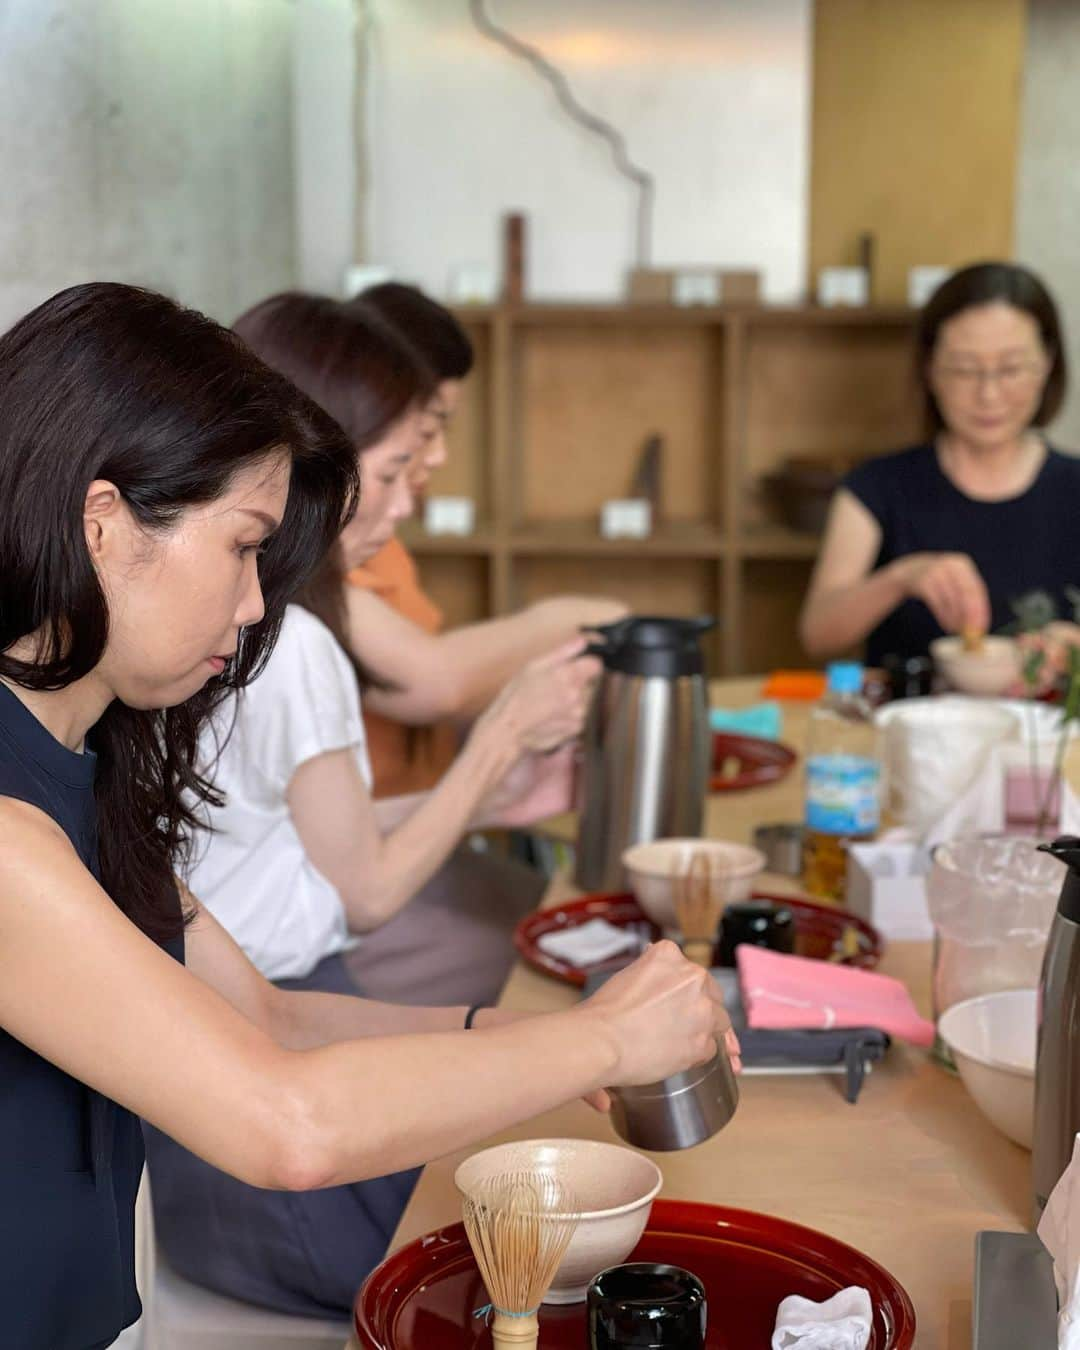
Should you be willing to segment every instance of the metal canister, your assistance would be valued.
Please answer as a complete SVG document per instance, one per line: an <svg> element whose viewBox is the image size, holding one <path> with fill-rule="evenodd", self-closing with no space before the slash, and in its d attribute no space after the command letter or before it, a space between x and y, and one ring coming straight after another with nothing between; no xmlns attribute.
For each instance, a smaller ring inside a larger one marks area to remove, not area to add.
<svg viewBox="0 0 1080 1350"><path fill-rule="evenodd" d="M739 1099L738 1084L727 1053L722 1047L713 1059L653 1084L612 1089L612 1122L617 1133L632 1146L651 1151L671 1151L694 1147L717 1133L733 1118Z"/></svg>

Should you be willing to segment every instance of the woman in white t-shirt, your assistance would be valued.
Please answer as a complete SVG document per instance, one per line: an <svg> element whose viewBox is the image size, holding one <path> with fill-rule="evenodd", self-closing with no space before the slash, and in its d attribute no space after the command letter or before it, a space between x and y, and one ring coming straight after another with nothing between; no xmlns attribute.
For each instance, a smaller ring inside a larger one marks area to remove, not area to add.
<svg viewBox="0 0 1080 1350"><path fill-rule="evenodd" d="M262 330L276 334L284 354L277 363L336 417L361 452L361 505L302 598L287 608L279 640L265 668L236 699L223 706L203 741L202 765L221 796L221 805L205 807L207 830L194 852L187 883L265 975L293 989L367 994L380 973L379 996L417 1003L447 1002L446 971L467 980L484 953L477 923L447 907L424 913L425 931L411 936L427 960L426 988L394 988L392 962L367 954L371 983L363 975L367 945L433 874L468 829L524 823L569 808L574 749L597 664L577 640L526 666L476 720L457 759L431 793L372 802L357 678L378 679L354 667L337 636L343 574L383 545L412 506L407 470L425 433L432 378L414 353L378 321L317 297L285 295L259 306ZM187 1277L234 1296L296 1313L348 1306L366 1271L380 1258L415 1180L413 1172L306 1195L260 1192L211 1168L156 1131L149 1130L147 1144L159 1238L172 1264ZM511 956L507 926L495 925L503 971Z"/></svg>

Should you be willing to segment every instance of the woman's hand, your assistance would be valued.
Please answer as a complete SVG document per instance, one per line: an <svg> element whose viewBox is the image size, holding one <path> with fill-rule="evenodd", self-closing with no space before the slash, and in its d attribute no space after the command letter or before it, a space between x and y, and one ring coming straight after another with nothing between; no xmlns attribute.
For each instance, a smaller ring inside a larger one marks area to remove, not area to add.
<svg viewBox="0 0 1080 1350"><path fill-rule="evenodd" d="M507 684L478 721L477 730L482 726L498 728L498 735L508 737L519 753L549 751L580 735L588 706L592 686L602 667L596 658L582 656L587 641L582 636L564 644L550 653L531 662Z"/></svg>
<svg viewBox="0 0 1080 1350"><path fill-rule="evenodd" d="M570 745L546 755L528 753L516 762L505 776L480 804L472 828L511 828L524 826L569 811L573 803L577 764L577 747Z"/></svg>
<svg viewBox="0 0 1080 1350"><path fill-rule="evenodd" d="M614 1041L617 1055L616 1069L611 1086L631 1086L652 1083L712 1058L722 1041L735 1069L740 1071L739 1047L717 985L706 970L688 961L673 942L661 941L648 948L634 963L617 973L580 1007L581 1014L597 1021Z"/></svg>
<svg viewBox="0 0 1080 1350"><path fill-rule="evenodd" d="M926 553L908 554L891 565L902 586L905 597L919 599L927 605L946 633L987 633L991 620L991 606L986 584L972 559L961 553Z"/></svg>

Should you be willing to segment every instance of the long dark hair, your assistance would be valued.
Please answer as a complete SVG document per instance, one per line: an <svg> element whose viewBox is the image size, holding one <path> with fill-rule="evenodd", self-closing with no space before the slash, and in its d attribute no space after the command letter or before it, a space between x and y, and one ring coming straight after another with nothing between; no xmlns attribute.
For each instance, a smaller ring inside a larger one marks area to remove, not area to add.
<svg viewBox="0 0 1080 1350"><path fill-rule="evenodd" d="M1056 305L1048 289L1032 271L1015 264L994 261L970 265L952 274L937 288L919 314L916 329L916 373L923 396L926 430L931 436L944 428L944 422L930 386L929 368L942 324L964 310L993 303L1005 303L1029 315L1035 322L1051 366L1032 424L1041 428L1052 421L1062 406L1067 386L1067 371L1061 322Z"/></svg>
<svg viewBox="0 0 1080 1350"><path fill-rule="evenodd" d="M355 297L350 305L376 313L417 349L423 359L435 372L439 380L453 379L462 380L470 373L474 360L473 347L463 327L450 311L416 287L397 282L385 282L368 288Z"/></svg>
<svg viewBox="0 0 1080 1350"><path fill-rule="evenodd" d="M266 617L245 630L238 654L225 672L184 703L164 710L133 709L114 700L87 738L98 759L96 782L102 882L120 908L155 941L177 935L184 922L173 879L197 826L197 803L219 800L196 768L200 727L229 689L243 686L263 667L276 639L287 598L318 562L354 508L358 490L354 455L339 427L317 406L254 357L235 336L205 317L152 292L114 283L92 283L63 290L19 321L0 342L0 677L31 690L59 690L91 672L102 657L109 633L108 604L86 544L83 517L87 488L97 478L113 483L138 522L147 530L168 530L186 507L220 498L240 470L277 451L292 457L285 517L259 562ZM40 635L37 654L28 661L9 655L12 645L31 634Z"/></svg>
<svg viewBox="0 0 1080 1350"><path fill-rule="evenodd" d="M260 358L292 380L342 426L359 454L378 443L405 413L429 400L436 386L436 375L416 351L377 316L331 298L289 291L263 301L236 320L234 329ZM295 598L327 624L354 665L362 684L385 687L378 674L365 668L351 652L345 632L342 559L335 540L324 560Z"/></svg>

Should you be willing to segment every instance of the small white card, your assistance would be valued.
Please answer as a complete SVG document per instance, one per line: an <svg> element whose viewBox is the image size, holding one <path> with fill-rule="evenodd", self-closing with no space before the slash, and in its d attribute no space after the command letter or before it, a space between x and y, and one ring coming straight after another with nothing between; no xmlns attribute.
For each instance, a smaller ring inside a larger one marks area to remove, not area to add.
<svg viewBox="0 0 1080 1350"><path fill-rule="evenodd" d="M494 268L490 264L477 262L455 264L450 268L449 285L449 298L452 303L461 304L494 304L498 297L498 282Z"/></svg>
<svg viewBox="0 0 1080 1350"><path fill-rule="evenodd" d="M910 268L908 272L908 304L915 308L923 307L937 288L952 272L951 267L935 265L918 265Z"/></svg>
<svg viewBox="0 0 1080 1350"><path fill-rule="evenodd" d="M475 522L475 504L472 499L464 497L440 496L433 496L426 499L424 511L424 523L426 531L433 535L455 535L464 536L472 533Z"/></svg>
<svg viewBox="0 0 1080 1350"><path fill-rule="evenodd" d="M610 539L623 538L647 538L651 531L652 522L651 513L651 503L646 499L614 499L604 502L601 510L600 531L602 537Z"/></svg>
<svg viewBox="0 0 1080 1350"><path fill-rule="evenodd" d="M392 270L387 266L374 263L353 263L345 266L343 280L343 298L348 300L371 287L393 280Z"/></svg>
<svg viewBox="0 0 1080 1350"><path fill-rule="evenodd" d="M827 267L820 270L818 275L817 296L818 303L824 306L865 306L869 300L869 279L866 270L860 267Z"/></svg>
<svg viewBox="0 0 1080 1350"><path fill-rule="evenodd" d="M720 299L719 280L715 271L711 270L682 269L675 271L672 280L672 299L674 304L681 306L706 305L717 305Z"/></svg>

